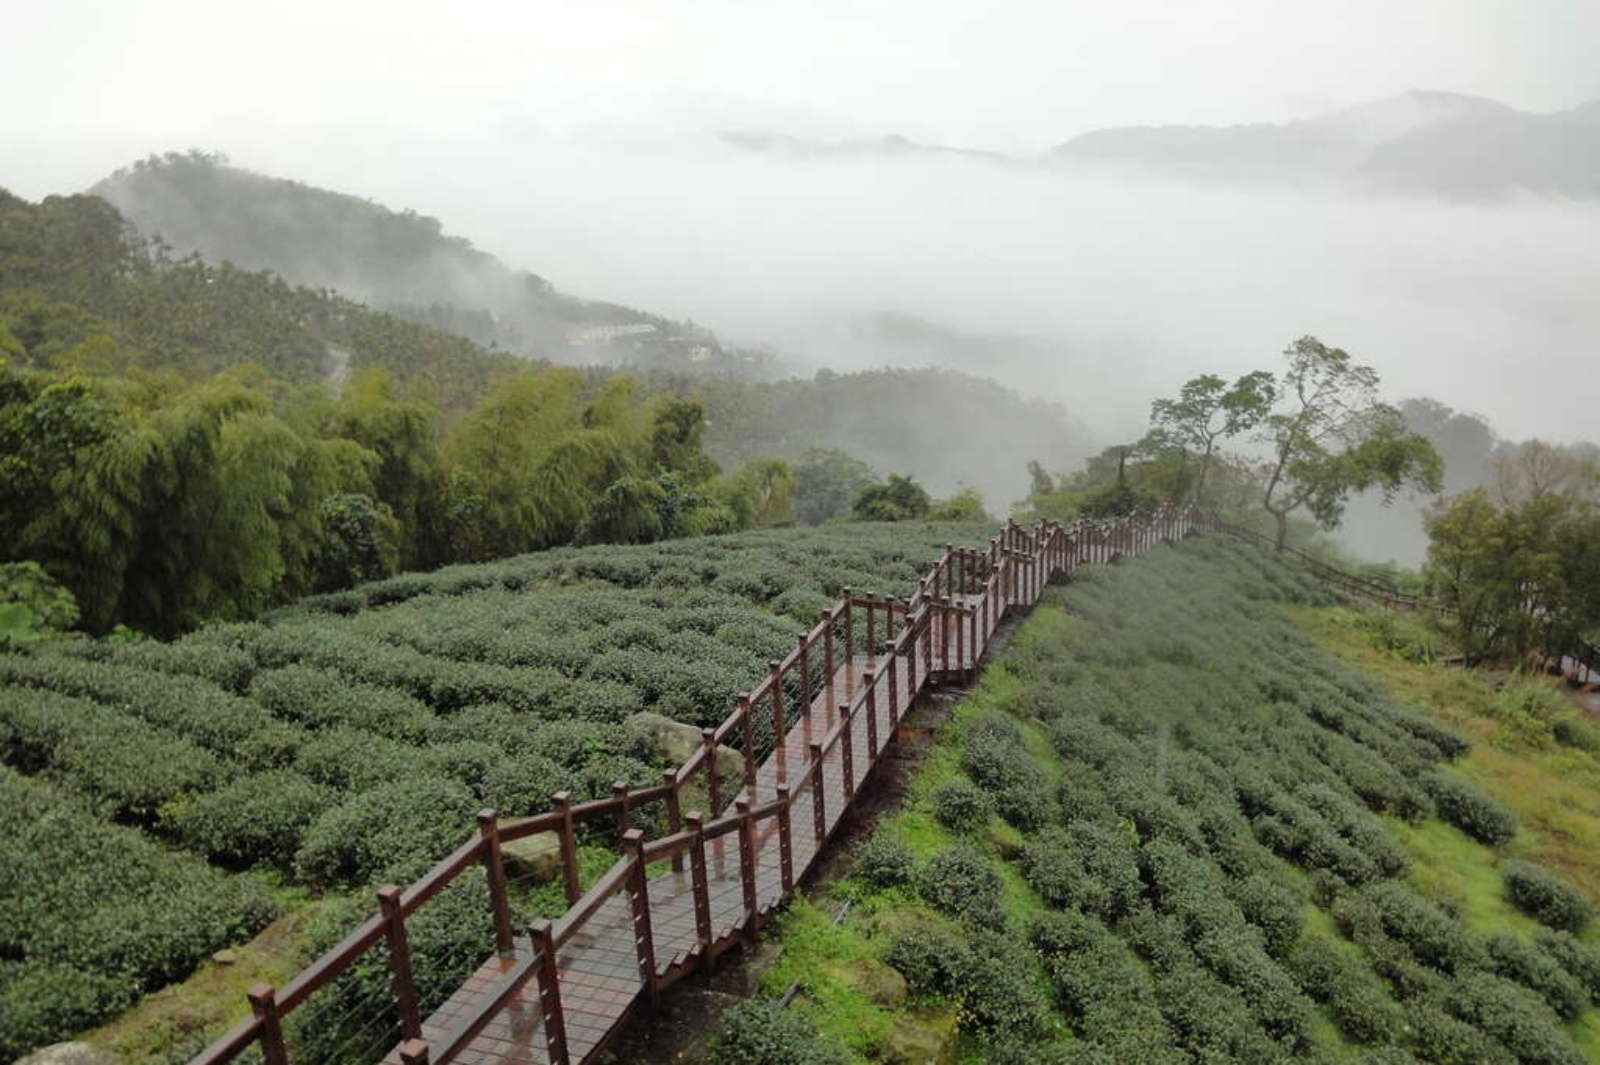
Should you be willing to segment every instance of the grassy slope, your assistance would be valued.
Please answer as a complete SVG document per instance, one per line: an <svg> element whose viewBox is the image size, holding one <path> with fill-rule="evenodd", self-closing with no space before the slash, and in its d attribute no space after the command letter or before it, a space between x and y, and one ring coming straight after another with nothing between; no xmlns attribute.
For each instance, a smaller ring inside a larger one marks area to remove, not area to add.
<svg viewBox="0 0 1600 1065"><path fill-rule="evenodd" d="M1404 848L1411 866L1403 881L1425 898L1443 903L1475 934L1510 931L1526 941L1538 925L1503 899L1498 866L1508 857L1523 857L1562 873L1594 894L1600 887L1600 758L1553 743L1548 722L1556 707L1524 692L1497 693L1485 680L1441 667L1411 663L1375 647L1355 612L1343 607L1273 606L1262 617L1291 620L1307 661L1332 661L1315 644L1381 681L1395 699L1420 707L1475 741L1468 755L1442 771L1473 781L1516 813L1521 827L1514 842L1497 850L1476 842L1458 828L1432 817L1409 821L1384 813L1378 820ZM947 1025L960 1016L960 1001L925 996L900 1007L885 1006L857 974L881 958L898 930L917 921L947 921L907 886L883 887L858 874L845 878L820 898L795 905L782 922L783 960L765 977L766 990L775 993L795 982L806 992L796 1005L825 1037L845 1045L855 1060L873 1060L896 1024ZM1083 640L1082 623L1059 608L1075 606L1071 595L1055 597L1023 624L1012 646L955 711L899 812L881 821L875 836L899 839L923 862L959 839L934 819L931 796L942 786L963 778L962 757L968 724L998 711L1021 721L1025 743L1054 785L1066 770L1044 726L1031 719L1040 698L1019 673L1042 652L1069 657ZM997 817L982 832L984 848L1005 879L1004 909L1010 921L1024 924L1050 909L1019 872L1014 857L1020 833ZM1294 1060L1361 1061L1366 1051L1342 1034L1327 1008L1318 1006L1310 1027L1312 1045ZM1366 967L1369 952L1344 936L1329 911L1307 898L1301 939L1318 939ZM1600 1060L1600 1011L1590 1008L1563 1027L1584 1060ZM1036 1041L1045 1042L1078 1025L1054 995ZM960 1040L963 1061L985 1061L992 1047L969 1032ZM1304 872L1281 860L1278 869L1291 881L1308 882ZM1087 1049L1071 1038L1060 1043L1064 1061ZM1543 726L1528 724L1529 703L1544 706ZM846 899L854 906L838 928L829 922ZM1600 929L1593 922L1582 938L1592 946L1600 942Z"/></svg>

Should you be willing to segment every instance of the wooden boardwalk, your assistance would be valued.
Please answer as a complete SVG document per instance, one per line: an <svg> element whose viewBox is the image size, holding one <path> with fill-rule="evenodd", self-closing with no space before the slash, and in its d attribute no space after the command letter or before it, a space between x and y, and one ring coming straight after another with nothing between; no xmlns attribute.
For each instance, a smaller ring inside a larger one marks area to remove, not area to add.
<svg viewBox="0 0 1600 1065"><path fill-rule="evenodd" d="M397 1065L590 1063L634 1010L655 1002L670 985L752 938L813 867L919 695L930 686L973 676L1006 614L1035 604L1050 580L1086 563L1111 562L1208 527L1204 515L1170 510L1128 521L1067 527L1046 523L1029 532L1011 522L985 549L948 549L907 600L845 595L752 692L739 696L733 713L716 729L704 729L702 747L659 785L635 789L619 781L611 798L575 805L558 793L552 813L501 823L492 810L479 814L479 832L411 887L380 890L381 912L280 989L259 985L249 993L254 1014L194 1059L193 1065L220 1065L257 1046L266 1065L291 1065L282 1019L381 943L387 946L394 1012L402 1040L384 1059ZM421 1014L406 932L406 919L463 872L480 864L485 871L496 951L429 1017ZM502 843L547 832L558 841L569 910L560 919L539 922L520 936L512 926ZM605 832L613 825L622 855L587 888L578 881L579 827L598 821ZM648 840L634 821L645 807L662 811L666 833ZM729 747L740 754L738 771L723 768ZM686 802L702 802L715 816L682 809Z"/></svg>

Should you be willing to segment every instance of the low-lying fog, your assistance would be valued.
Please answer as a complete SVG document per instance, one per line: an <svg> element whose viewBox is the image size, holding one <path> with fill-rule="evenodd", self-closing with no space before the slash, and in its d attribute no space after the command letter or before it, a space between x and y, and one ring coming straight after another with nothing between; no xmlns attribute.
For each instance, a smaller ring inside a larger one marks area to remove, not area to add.
<svg viewBox="0 0 1600 1065"><path fill-rule="evenodd" d="M1455 408L1485 413L1504 436L1567 439L1594 434L1595 364L1600 343L1600 205L1541 200L1480 204L1211 187L1024 168L966 159L887 158L809 159L752 155L706 139L645 147L541 140L424 146L375 143L333 155L318 145L224 148L244 165L354 192L439 217L448 229L576 294L605 298L707 324L730 339L771 345L800 364L840 368L943 359L1061 402L1108 443L1141 430L1151 397L1170 394L1192 374L1274 367L1286 342L1312 332L1380 368L1389 398L1432 395ZM885 312L911 319L918 328L876 329L868 321Z"/></svg>
<svg viewBox="0 0 1600 1065"><path fill-rule="evenodd" d="M220 135L213 144L240 165L435 215L450 231L578 296L602 298L709 325L730 341L770 345L796 370L942 363L993 377L1030 395L1059 401L1104 444L1141 433L1150 402L1202 371L1231 375L1277 364L1285 343L1308 332L1379 368L1388 399L1430 395L1457 409L1485 414L1502 436L1566 441L1595 436L1596 362L1600 339L1600 204L1532 199L1475 203L1183 184L1104 173L1072 173L958 157L756 155L701 134L652 141L551 137L533 133L444 142L349 131L274 136L257 127L248 141ZM82 188L105 173L80 167Z"/></svg>

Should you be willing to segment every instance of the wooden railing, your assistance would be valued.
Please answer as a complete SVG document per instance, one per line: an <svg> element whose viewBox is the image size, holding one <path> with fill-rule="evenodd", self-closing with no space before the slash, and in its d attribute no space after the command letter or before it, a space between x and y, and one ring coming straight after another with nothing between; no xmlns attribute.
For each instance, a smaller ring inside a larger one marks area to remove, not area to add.
<svg viewBox="0 0 1600 1065"><path fill-rule="evenodd" d="M283 1018L381 944L385 947L401 1063L439 1065L456 1059L504 1005L535 979L547 1060L565 1065L571 1062L559 954L604 911L624 897L632 910L640 992L653 1002L664 987L753 934L792 891L797 880L795 821L808 822L817 853L918 696L933 682L964 679L975 670L1005 614L1035 604L1049 582L1085 563L1109 563L1220 525L1211 514L1171 508L1110 522L1043 523L1030 531L1010 521L985 549L948 547L906 600L857 595L848 588L752 691L736 696L732 712L716 727L703 730L701 744L683 764L646 788L617 781L610 797L575 804L566 792L555 794L550 813L504 821L492 809L479 812L477 831L409 888L381 887L378 913L281 987L257 985L247 995L253 1013L197 1056L190 1065L219 1065L256 1046L266 1065L290 1065ZM477 865L484 868L494 951L508 962L496 980L448 1030L426 1041L406 920L459 876ZM520 937L513 923L502 845L547 831L556 835L567 910L559 919L537 921ZM672 941L653 929L649 866L665 862L675 874L690 872L695 922L693 941ZM738 853L743 916L725 931L712 923L708 849L730 836ZM796 753L782 741L820 698L833 699L835 677L862 664L865 672L827 729ZM578 828L598 822L615 828L621 855L586 891L579 880ZM780 874L776 892L764 898L755 860L776 833ZM634 820L646 804L660 804L666 834L650 840ZM718 768L718 752L727 747L742 755L742 777L735 782ZM824 769L838 769L843 791L831 795ZM713 818L684 807L703 799Z"/></svg>

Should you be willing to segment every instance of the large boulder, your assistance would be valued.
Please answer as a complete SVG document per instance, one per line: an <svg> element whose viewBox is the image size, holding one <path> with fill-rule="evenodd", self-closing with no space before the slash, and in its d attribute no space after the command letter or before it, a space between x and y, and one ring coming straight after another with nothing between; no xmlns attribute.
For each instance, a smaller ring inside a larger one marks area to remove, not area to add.
<svg viewBox="0 0 1600 1065"><path fill-rule="evenodd" d="M904 977L890 965L873 958L860 958L838 968L837 975L842 983L865 994L879 1007L890 1010L897 1010L907 1001L908 989Z"/></svg>
<svg viewBox="0 0 1600 1065"><path fill-rule="evenodd" d="M624 724L628 730L642 739L652 752L664 765L683 765L703 743L702 731L696 727L678 722L654 712L642 711L627 718ZM718 746L715 757L719 776L736 779L743 777L744 762L740 753L726 746Z"/></svg>
<svg viewBox="0 0 1600 1065"><path fill-rule="evenodd" d="M958 1059L959 1033L956 1016L952 1013L905 1015L897 1017L894 1026L880 1051L880 1059L889 1065L955 1065Z"/></svg>
<svg viewBox="0 0 1600 1065"><path fill-rule="evenodd" d="M120 1065L119 1059L114 1055L82 1042L65 1042L44 1047L21 1059L16 1065Z"/></svg>
<svg viewBox="0 0 1600 1065"><path fill-rule="evenodd" d="M548 883L561 876L562 869L559 836L555 831L549 831L501 843L503 861L508 878L534 884Z"/></svg>

